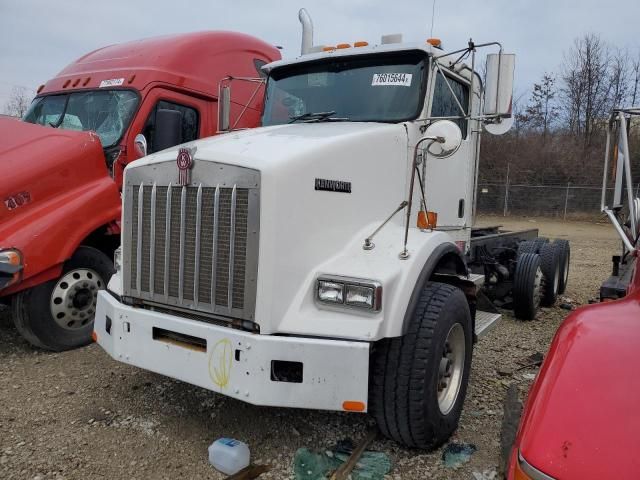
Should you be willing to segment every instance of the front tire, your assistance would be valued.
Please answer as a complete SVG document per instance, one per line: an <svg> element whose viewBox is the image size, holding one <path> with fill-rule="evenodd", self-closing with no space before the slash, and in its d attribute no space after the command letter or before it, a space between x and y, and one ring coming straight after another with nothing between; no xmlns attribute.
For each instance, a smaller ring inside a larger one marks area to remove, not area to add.
<svg viewBox="0 0 640 480"><path fill-rule="evenodd" d="M390 439L412 448L432 449L444 443L457 428L467 388L472 355L472 322L468 303L461 290L450 285L430 281L424 288L415 309L411 314L408 329L403 336L379 341L373 354L370 395L370 409L382 433Z"/></svg>
<svg viewBox="0 0 640 480"><path fill-rule="evenodd" d="M22 336L34 346L48 350L61 351L87 345L91 340L97 295L98 290L104 289L114 270L112 261L102 252L92 247L81 246L65 264L60 278L54 279L14 295L12 305L14 323Z"/></svg>

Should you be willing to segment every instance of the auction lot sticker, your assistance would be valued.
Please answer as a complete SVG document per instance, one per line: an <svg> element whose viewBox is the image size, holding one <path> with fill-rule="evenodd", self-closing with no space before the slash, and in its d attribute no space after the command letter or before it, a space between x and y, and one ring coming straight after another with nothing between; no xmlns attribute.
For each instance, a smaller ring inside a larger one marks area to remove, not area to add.
<svg viewBox="0 0 640 480"><path fill-rule="evenodd" d="M412 74L404 73L375 73L373 77L371 85L374 86L410 86L412 81Z"/></svg>

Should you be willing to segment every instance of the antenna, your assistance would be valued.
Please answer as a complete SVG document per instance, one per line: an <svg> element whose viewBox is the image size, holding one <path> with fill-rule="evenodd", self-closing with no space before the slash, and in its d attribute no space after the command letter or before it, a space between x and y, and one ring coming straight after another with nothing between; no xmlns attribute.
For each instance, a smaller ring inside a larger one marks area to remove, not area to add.
<svg viewBox="0 0 640 480"><path fill-rule="evenodd" d="M433 0L432 7L432 14L431 23L430 38L434 37L433 36L434 23L435 15L435 8L436 0Z"/></svg>

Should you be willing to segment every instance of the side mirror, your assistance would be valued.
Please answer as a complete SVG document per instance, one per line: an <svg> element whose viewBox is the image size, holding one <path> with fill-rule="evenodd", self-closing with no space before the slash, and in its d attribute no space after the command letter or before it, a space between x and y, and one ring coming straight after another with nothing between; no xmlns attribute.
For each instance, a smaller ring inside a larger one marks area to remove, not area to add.
<svg viewBox="0 0 640 480"><path fill-rule="evenodd" d="M498 135L505 133L510 129L514 122L512 115L515 60L515 54L488 54L486 61L486 75L485 96L483 112L484 115L495 117L494 121L485 122L485 129L490 133Z"/></svg>
<svg viewBox="0 0 640 480"><path fill-rule="evenodd" d="M437 140L429 142L426 149L428 153L436 158L446 158L454 154L460 146L462 141L462 133L457 124L449 120L441 120L433 123L425 130L425 138L436 138Z"/></svg>
<svg viewBox="0 0 640 480"><path fill-rule="evenodd" d="M231 90L229 85L225 85L220 88L220 92L218 100L218 131L222 132L224 131L228 131L230 127L230 118L231 96Z"/></svg>
<svg viewBox="0 0 640 480"><path fill-rule="evenodd" d="M134 143L135 148L137 155L138 153L138 157L143 157L147 155L147 144L146 137L142 134L138 134L135 136Z"/></svg>
<svg viewBox="0 0 640 480"><path fill-rule="evenodd" d="M182 143L182 112L176 110L164 109L158 109L156 113L155 123L154 146L154 151L160 151Z"/></svg>

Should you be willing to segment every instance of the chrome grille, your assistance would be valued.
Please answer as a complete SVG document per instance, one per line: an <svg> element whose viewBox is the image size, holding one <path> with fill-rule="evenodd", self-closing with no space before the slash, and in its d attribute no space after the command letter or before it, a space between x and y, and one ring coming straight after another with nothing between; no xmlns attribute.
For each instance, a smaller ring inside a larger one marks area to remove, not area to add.
<svg viewBox="0 0 640 480"><path fill-rule="evenodd" d="M185 186L167 185L161 186L151 182L140 181L126 186L124 210L123 245L124 259L125 295L166 305L252 320L254 311L257 268L257 253L258 185L245 182L219 184L215 186L200 184Z"/></svg>

